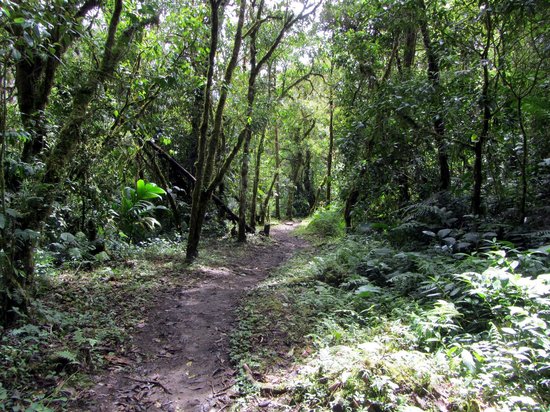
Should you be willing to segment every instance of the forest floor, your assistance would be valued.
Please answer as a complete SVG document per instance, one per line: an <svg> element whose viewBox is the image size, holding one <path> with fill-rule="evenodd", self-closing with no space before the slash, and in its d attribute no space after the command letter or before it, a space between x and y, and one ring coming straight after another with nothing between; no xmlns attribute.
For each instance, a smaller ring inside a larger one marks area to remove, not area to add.
<svg viewBox="0 0 550 412"><path fill-rule="evenodd" d="M216 243L213 250L203 249L203 258L190 267L179 266L182 280L157 292L151 300L152 304L135 330L127 353L112 360L110 371L97 376L95 386L81 394L78 401L73 406L75 410L108 411L216 411L225 409L231 402L233 385L236 373L230 362L230 334L237 321L236 310L247 293L265 279L278 267L287 262L295 252L309 247L306 241L292 234L297 225L293 223L284 223L271 228L271 240L250 242L243 246L225 243Z"/></svg>

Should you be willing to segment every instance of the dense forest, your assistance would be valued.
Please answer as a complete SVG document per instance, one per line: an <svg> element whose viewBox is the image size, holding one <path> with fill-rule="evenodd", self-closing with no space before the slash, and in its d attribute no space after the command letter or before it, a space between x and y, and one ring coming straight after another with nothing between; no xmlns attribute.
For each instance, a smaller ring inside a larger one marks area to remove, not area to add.
<svg viewBox="0 0 550 412"><path fill-rule="evenodd" d="M226 262L231 251L284 246L288 235L270 233L285 222L302 221L296 233L303 241L294 258L284 262L241 304L229 354L237 375L231 403L236 410L479 411L543 411L549 406L550 366L550 10L545 0L299 0L177 0L2 0L0 22L0 410L87 410L81 395L92 379L123 353L150 297L166 286L158 265L176 261L172 282L179 282L195 269ZM301 367L294 375L273 372L281 357Z"/></svg>

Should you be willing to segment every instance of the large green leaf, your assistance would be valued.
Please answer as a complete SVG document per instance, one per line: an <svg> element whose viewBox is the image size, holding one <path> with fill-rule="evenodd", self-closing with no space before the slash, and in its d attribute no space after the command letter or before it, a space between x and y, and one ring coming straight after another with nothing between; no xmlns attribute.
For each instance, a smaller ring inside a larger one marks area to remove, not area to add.
<svg viewBox="0 0 550 412"><path fill-rule="evenodd" d="M159 198L166 193L163 189L159 187L155 184L150 182L146 182L142 179L137 181L136 186L137 192L137 196L139 200Z"/></svg>

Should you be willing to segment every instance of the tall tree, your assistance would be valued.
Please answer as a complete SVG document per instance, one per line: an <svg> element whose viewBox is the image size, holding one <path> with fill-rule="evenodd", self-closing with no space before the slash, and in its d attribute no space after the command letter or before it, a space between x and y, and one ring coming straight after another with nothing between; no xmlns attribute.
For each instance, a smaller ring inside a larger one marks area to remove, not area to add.
<svg viewBox="0 0 550 412"><path fill-rule="evenodd" d="M193 190L186 257L188 261L194 260L198 255L198 248L204 219L209 201L213 193L221 182L241 146L244 139L244 134L239 135L238 141L215 175L214 170L216 159L216 154L222 134L223 116L231 82L237 64L243 38L243 27L245 18L246 0L242 0L239 9L239 15L232 48L231 56L226 68L219 99L216 109L212 133L208 136L212 88L215 66L215 58L218 46L218 40L220 28L220 15L223 11L223 0L210 0L211 11L210 32L210 42L207 78L205 86L202 120L198 144L198 154L195 168L196 180Z"/></svg>

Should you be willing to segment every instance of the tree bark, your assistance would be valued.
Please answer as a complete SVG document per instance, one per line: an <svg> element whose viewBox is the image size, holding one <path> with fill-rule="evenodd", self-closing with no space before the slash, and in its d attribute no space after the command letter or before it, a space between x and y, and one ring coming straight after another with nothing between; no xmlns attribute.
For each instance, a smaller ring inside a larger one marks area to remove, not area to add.
<svg viewBox="0 0 550 412"><path fill-rule="evenodd" d="M278 122L276 118L274 128L274 145L275 157L276 173L274 183L275 181L275 215L276 219L281 219L280 196L280 169L281 165L280 154L280 150L278 134Z"/></svg>
<svg viewBox="0 0 550 412"><path fill-rule="evenodd" d="M329 147L327 159L327 169L326 180L327 184L326 189L326 199L327 207L331 202L332 175L332 168L334 145L334 108L333 85L331 84L330 83L329 88ZM333 63L331 59L330 73L331 77L331 82L332 84L333 78Z"/></svg>
<svg viewBox="0 0 550 412"><path fill-rule="evenodd" d="M216 157L216 153L222 131L223 114L231 81L237 62L242 42L242 31L246 6L246 0L241 0L238 20L231 57L226 69L219 99L214 118L214 125L208 146L207 146L209 115L212 83L215 66L215 56L218 42L219 28L219 11L223 0L211 0L211 32L209 62L204 96L203 117L199 139L197 162L197 175L193 191L191 217L189 225L189 232L186 253L186 261L193 261L198 255L198 248L203 224L208 204L214 191L220 184L242 142L243 138L239 136L238 142L216 175L212 178Z"/></svg>
<svg viewBox="0 0 550 412"><path fill-rule="evenodd" d="M260 224L264 224L266 220L266 216L269 220L268 212L269 214L269 202L272 195L275 183L278 179L278 174L280 174L276 171L274 175L271 183L262 205L260 217L259 222Z"/></svg>
<svg viewBox="0 0 550 412"><path fill-rule="evenodd" d="M345 224L346 228L348 229L352 228L352 211L359 197L360 192L356 189L353 189L348 196L346 200L344 212L344 216Z"/></svg>
<svg viewBox="0 0 550 412"><path fill-rule="evenodd" d="M261 159L264 148L264 145L266 130L264 127L258 146L256 154L255 170L254 177L251 200L250 220L249 224L254 230L256 226L257 216L257 198L258 194L260 173L261 165Z"/></svg>

